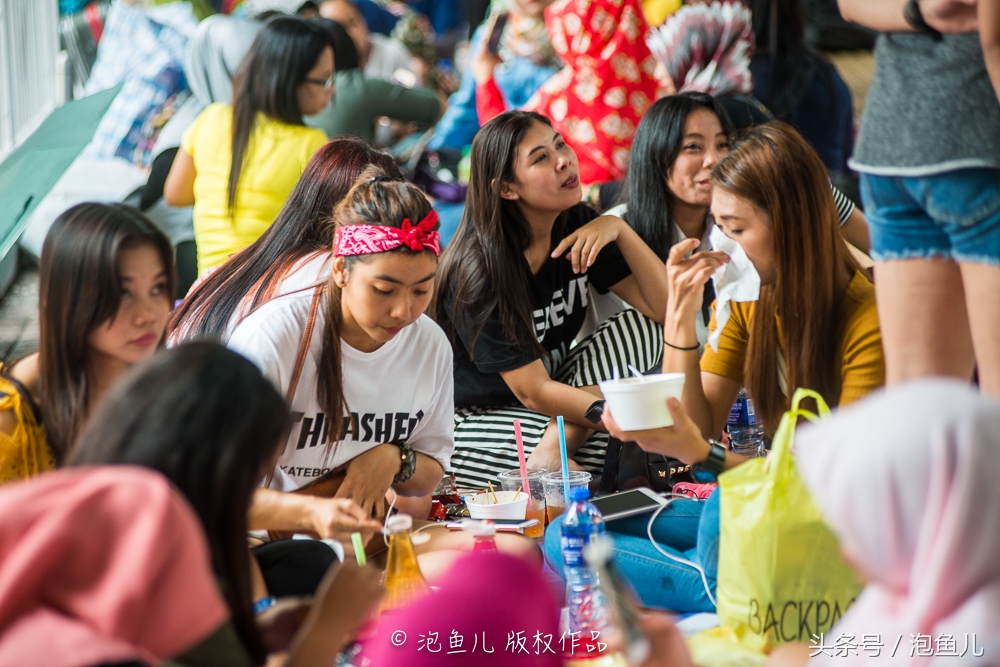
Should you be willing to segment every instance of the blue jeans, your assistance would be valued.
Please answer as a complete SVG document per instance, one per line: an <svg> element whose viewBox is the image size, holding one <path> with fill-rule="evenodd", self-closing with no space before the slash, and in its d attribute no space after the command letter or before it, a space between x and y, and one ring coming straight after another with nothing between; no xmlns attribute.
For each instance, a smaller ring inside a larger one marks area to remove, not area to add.
<svg viewBox="0 0 1000 667"><path fill-rule="evenodd" d="M860 180L861 193L870 229L873 258L880 261L920 258L945 257L956 261L1000 265L1000 170L987 168L969 168L922 177L889 177L862 173Z"/></svg>
<svg viewBox="0 0 1000 667"><path fill-rule="evenodd" d="M673 561L658 551L649 540L646 530L650 515L642 515L608 522L607 529L615 543L614 564L633 587L644 606L665 609L681 613L714 612L715 606L707 595L701 575L693 567ZM672 555L698 564L704 571L713 596L715 592L718 561L719 529L719 493L717 489L706 501L676 499L658 515L652 526L652 533L660 547ZM551 568L564 578L560 540L561 516L546 529L544 550L546 559Z"/></svg>

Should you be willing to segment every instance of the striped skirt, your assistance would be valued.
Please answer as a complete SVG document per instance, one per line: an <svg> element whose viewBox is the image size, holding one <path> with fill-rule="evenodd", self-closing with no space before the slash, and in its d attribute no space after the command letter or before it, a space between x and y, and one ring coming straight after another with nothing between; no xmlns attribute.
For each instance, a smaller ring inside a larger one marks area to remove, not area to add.
<svg viewBox="0 0 1000 667"><path fill-rule="evenodd" d="M473 407L456 409L455 418L455 449L451 457L451 464L459 490L484 489L488 481L496 483L498 473L519 467L512 423L514 419L520 419L526 455L530 455L551 420L549 416L518 405L483 408ZM575 387L593 386L601 381L629 375L628 365L647 372L660 362L663 344L662 327L632 308L610 318L574 347L552 375L553 379ZM603 469L608 438L607 433L595 432L572 458L589 472L597 476Z"/></svg>

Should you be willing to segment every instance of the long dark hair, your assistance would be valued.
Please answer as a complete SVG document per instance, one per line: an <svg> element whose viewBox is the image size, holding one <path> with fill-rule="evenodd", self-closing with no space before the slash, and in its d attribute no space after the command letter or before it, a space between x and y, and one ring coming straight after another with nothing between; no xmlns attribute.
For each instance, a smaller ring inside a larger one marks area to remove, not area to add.
<svg viewBox="0 0 1000 667"><path fill-rule="evenodd" d="M55 220L44 241L39 270L40 382L40 404L47 440L57 462L63 459L81 426L87 408L88 394L86 363L88 352L87 337L97 326L116 317L121 300L123 289L119 268L119 257L122 250L148 244L158 252L168 277L168 283L164 298L169 300L174 292L173 249L167 237L136 209L120 204L82 203L68 209Z"/></svg>
<svg viewBox="0 0 1000 667"><path fill-rule="evenodd" d="M366 167L375 164L391 177L402 180L401 175L392 157L355 138L338 138L327 143L314 154L276 220L258 240L231 258L202 282L174 313L169 326L171 332L179 331L183 339L204 338L221 341L233 316L245 303L247 312L270 299L296 262L313 252L328 251L332 248L334 228L330 220L335 206L347 193Z"/></svg>
<svg viewBox="0 0 1000 667"><path fill-rule="evenodd" d="M832 407L839 402L842 378L837 373L840 341L843 335L843 291L836 283L841 266L855 272L859 267L847 249L839 230L839 220L825 167L813 148L788 124L775 122L751 129L712 172L712 185L745 199L767 215L775 249L776 283L762 286L752 320L746 356L746 385L768 432L773 433L796 388L805 387L818 391ZM777 377L779 343L786 363L787 395L782 392ZM777 315L782 317L782 338L778 336Z"/></svg>
<svg viewBox="0 0 1000 667"><path fill-rule="evenodd" d="M682 148L684 124L689 114L699 109L707 109L717 116L724 132L729 137L734 131L727 113L713 96L697 92L686 92L657 100L642 117L634 136L626 178L617 203L626 203L628 208L625 218L628 223L660 258L665 261L673 242L675 224L670 213L672 196L666 187L668 173Z"/></svg>
<svg viewBox="0 0 1000 667"><path fill-rule="evenodd" d="M337 72L347 71L360 68L360 60L357 47L345 28L338 22L321 17L310 19L328 32L332 43Z"/></svg>
<svg viewBox="0 0 1000 667"><path fill-rule="evenodd" d="M267 657L254 621L247 541L247 511L262 476L282 445L290 427L289 411L281 395L251 362L215 343L189 343L157 354L151 359L137 366L115 387L85 428L69 460L69 465L135 464L161 472L183 493L201 519L210 547L213 567L227 602L236 631L258 665Z"/></svg>
<svg viewBox="0 0 1000 667"><path fill-rule="evenodd" d="M333 215L333 221L337 228L363 224L400 228L405 218L416 224L425 218L432 210L431 204L422 192L410 184L391 178L389 174L376 165L365 170L350 191L338 204ZM317 390L318 396L330 423L330 444L341 439L344 425L342 416L349 413L343 389L343 369L341 343L341 333L343 325L342 302L342 291L332 274L325 287L327 325L324 329ZM348 274L355 263L368 261L376 255L345 256L345 269ZM409 254L430 251L425 250L415 251L403 245L387 252Z"/></svg>
<svg viewBox="0 0 1000 667"><path fill-rule="evenodd" d="M316 64L324 49L331 46L328 34L317 25L299 17L281 15L269 19L257 34L234 78L233 91L232 158L228 187L227 207L230 212L235 208L237 191L243 166L248 156L250 138L259 112L272 119L291 125L304 125L297 99L297 88Z"/></svg>
<svg viewBox="0 0 1000 667"><path fill-rule="evenodd" d="M766 51L770 73L770 85L767 99L761 100L777 118L786 121L790 120L814 76L818 73L832 93L833 85L832 66L821 58L806 42L806 12L803 0L750 0L753 27L758 53ZM827 114L832 114L834 110L830 109Z"/></svg>
<svg viewBox="0 0 1000 667"><path fill-rule="evenodd" d="M517 344L535 346L543 355L548 353L537 340L531 310L529 279L530 272L524 253L531 243L532 233L528 222L515 201L502 198L500 192L503 183L516 183L517 148L533 123L539 122L551 127L549 119L535 112L507 111L485 124L476 135L471 150L470 183L463 217L455 235L442 257L432 311L453 339L455 323L474 321L470 354L490 312L497 308L506 339ZM565 215L560 215L553 230L554 235L561 233Z"/></svg>

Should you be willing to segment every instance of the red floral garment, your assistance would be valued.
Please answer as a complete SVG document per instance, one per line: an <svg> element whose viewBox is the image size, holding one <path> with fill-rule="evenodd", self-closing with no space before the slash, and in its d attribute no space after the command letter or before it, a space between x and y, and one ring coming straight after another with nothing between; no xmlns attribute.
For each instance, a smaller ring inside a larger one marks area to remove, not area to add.
<svg viewBox="0 0 1000 667"><path fill-rule="evenodd" d="M566 66L547 81L523 108L548 116L579 158L581 183L598 183L623 179L626 168L631 141L640 118L657 97L657 84L654 74L656 63L646 43L649 31L637 0L558 0L546 10L546 22L554 49ZM477 109L481 125L505 110L502 95L491 79L477 88Z"/></svg>

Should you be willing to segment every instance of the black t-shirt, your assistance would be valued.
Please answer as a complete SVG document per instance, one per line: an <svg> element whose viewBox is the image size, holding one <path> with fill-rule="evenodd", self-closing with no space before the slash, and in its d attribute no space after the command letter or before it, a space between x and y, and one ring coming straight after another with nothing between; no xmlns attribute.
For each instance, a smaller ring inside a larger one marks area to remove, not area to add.
<svg viewBox="0 0 1000 667"><path fill-rule="evenodd" d="M550 375L566 357L570 345L580 330L590 306L588 284L593 284L599 293L605 293L614 285L632 274L616 244L610 244L602 249L594 263L585 273L574 274L571 262L564 257L547 259L536 275L531 275L527 262L513 269L527 272L536 336L551 357L544 358L534 345L511 342L505 334L496 308L488 315L476 341L474 358L470 358L469 350L476 330L472 321L454 324L456 334L453 338L454 358L455 402L458 407L511 405L519 403L514 394L501 377L500 372L516 369L542 358ZM553 231L552 250L566 236L599 215L582 203L568 210L562 228L557 224Z"/></svg>

